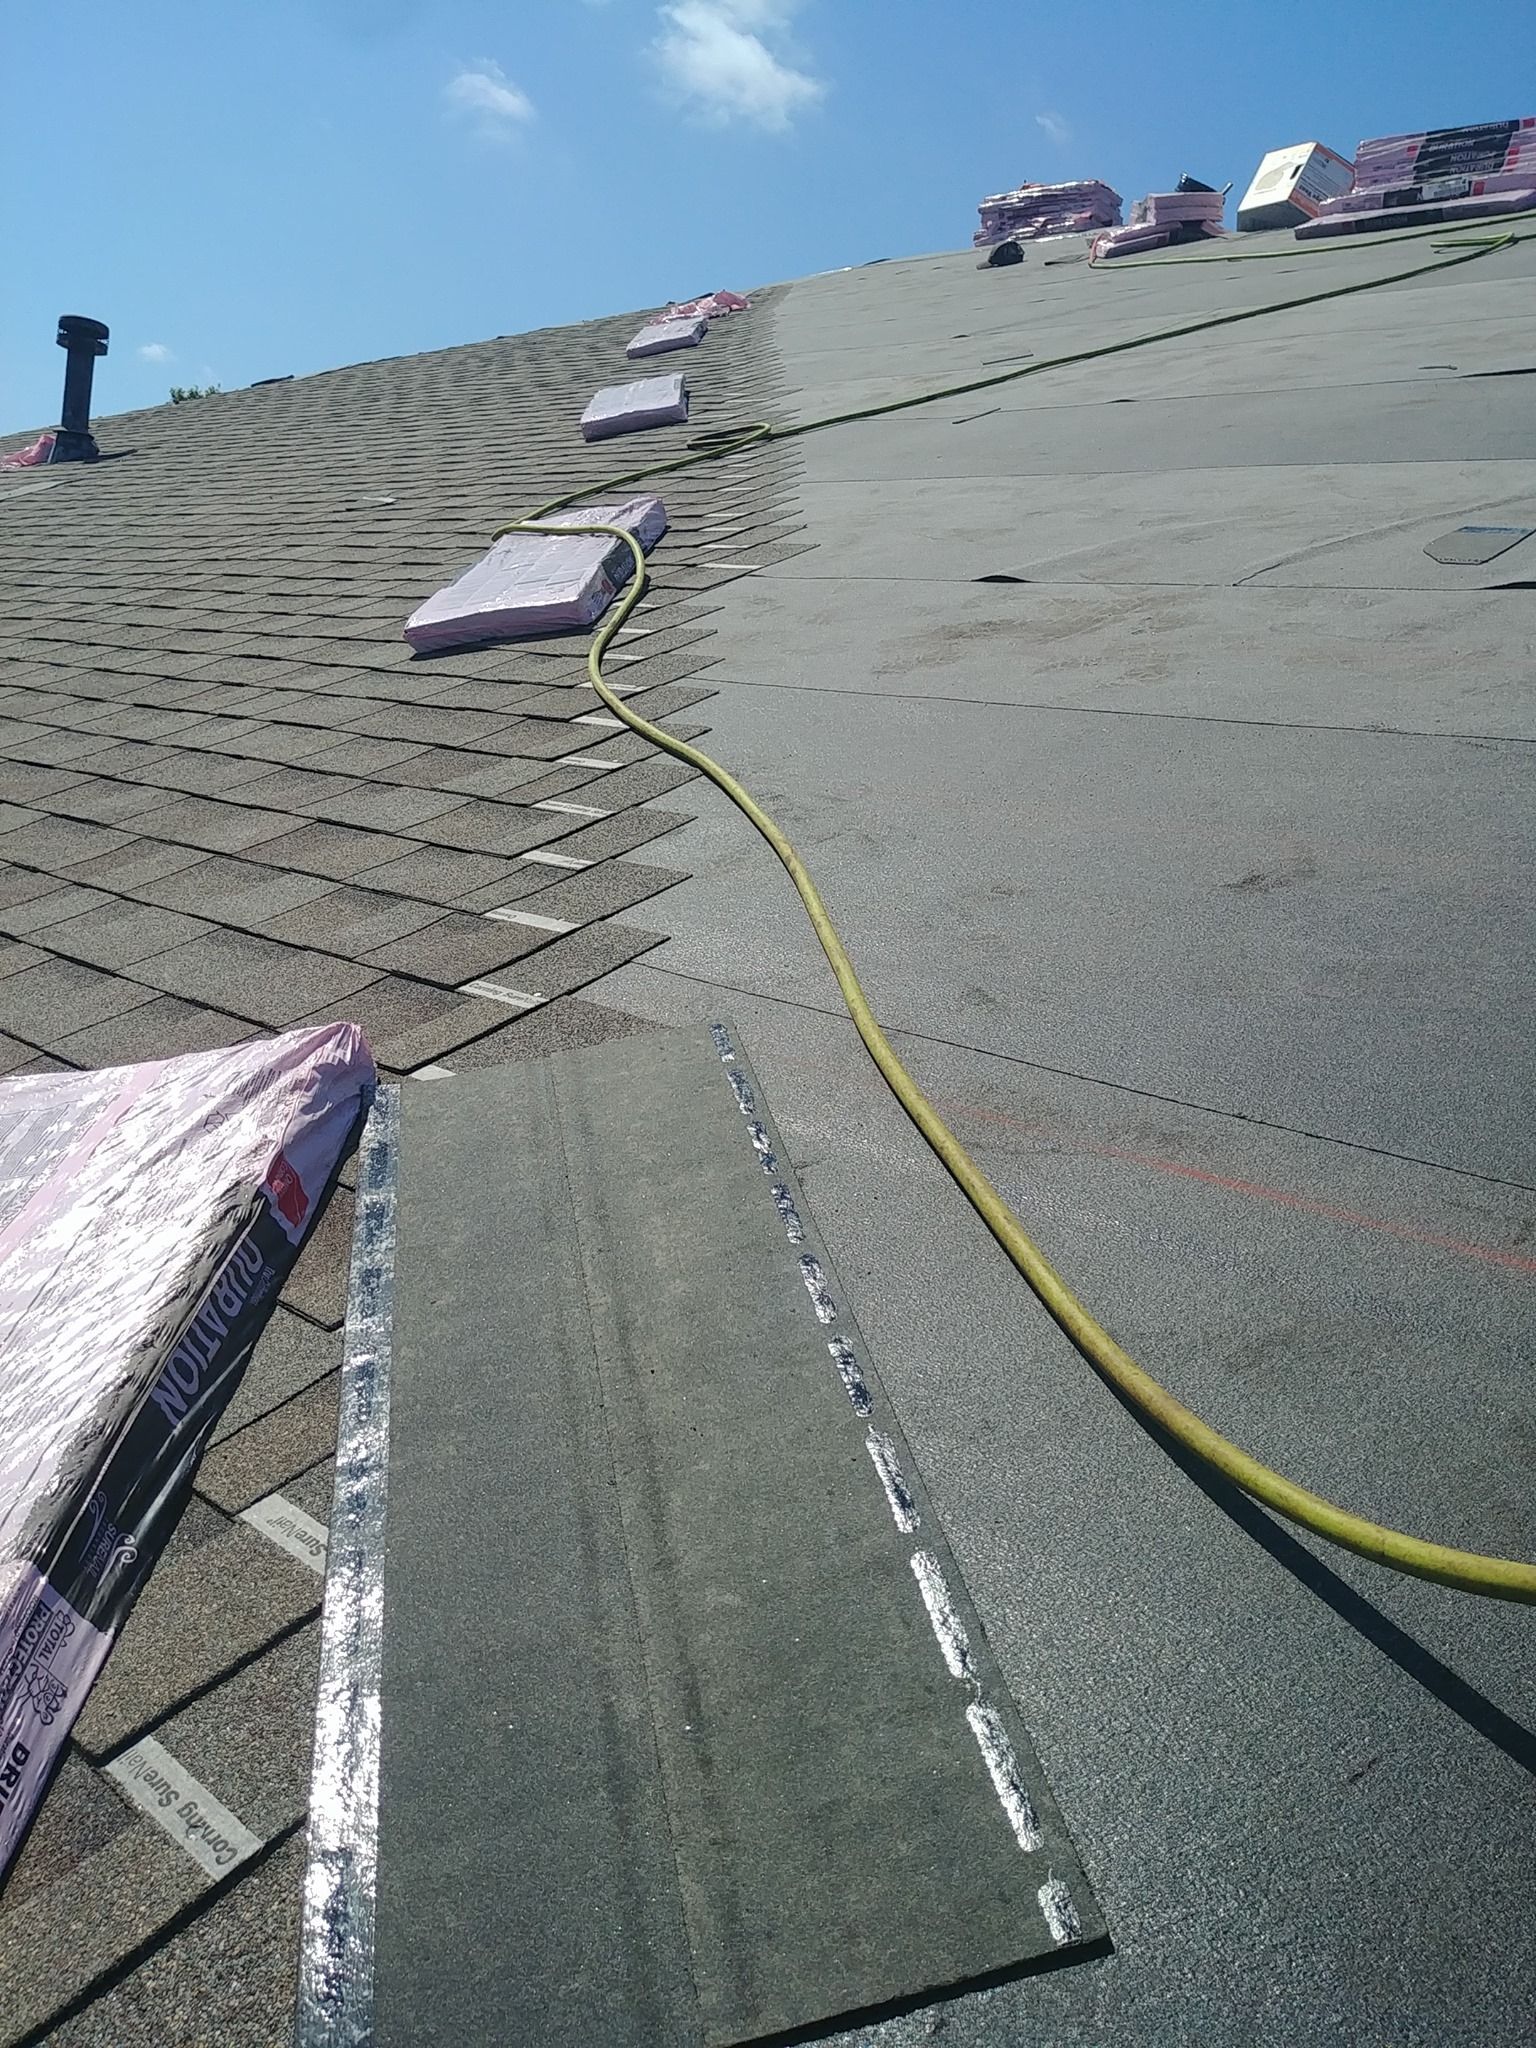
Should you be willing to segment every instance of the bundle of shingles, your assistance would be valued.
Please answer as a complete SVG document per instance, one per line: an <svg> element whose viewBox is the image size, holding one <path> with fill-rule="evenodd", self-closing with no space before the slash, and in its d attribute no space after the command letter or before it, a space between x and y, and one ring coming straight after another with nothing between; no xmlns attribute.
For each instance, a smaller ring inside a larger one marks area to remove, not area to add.
<svg viewBox="0 0 1536 2048"><path fill-rule="evenodd" d="M1222 234L1225 193L1195 186L1193 181L1184 181L1191 189L1149 195L1134 204L1126 226L1109 230L1097 237L1091 251L1094 261Z"/></svg>
<svg viewBox="0 0 1536 2048"><path fill-rule="evenodd" d="M986 197L979 206L980 225L973 235L974 247L984 247L1007 240L1031 240L1118 226L1121 219L1121 196L1097 179L1053 184L1024 184L1013 191Z"/></svg>
<svg viewBox="0 0 1536 2048"><path fill-rule="evenodd" d="M1536 209L1536 116L1521 119L1362 140L1356 153L1354 189L1321 201L1317 218L1296 228L1297 238L1310 239Z"/></svg>

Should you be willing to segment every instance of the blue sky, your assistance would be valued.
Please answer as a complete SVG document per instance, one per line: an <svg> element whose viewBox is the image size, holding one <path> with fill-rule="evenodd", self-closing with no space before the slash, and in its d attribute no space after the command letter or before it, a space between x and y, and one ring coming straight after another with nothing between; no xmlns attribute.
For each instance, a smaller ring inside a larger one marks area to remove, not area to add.
<svg viewBox="0 0 1536 2048"><path fill-rule="evenodd" d="M1050 8L988 0L322 0L0 0L0 264L0 432L55 420L64 359L53 345L54 318L67 309L108 321L112 352L97 368L98 413L163 401L172 382L243 383L664 302L669 297L967 243L978 198L1026 179L1101 176L1130 199L1191 174L1242 188L1265 149L1316 137L1349 154L1360 136L1536 112L1509 63L1514 18L1536 27L1532 0L1398 1L1391 11L1312 0L1157 8L1139 0Z"/></svg>

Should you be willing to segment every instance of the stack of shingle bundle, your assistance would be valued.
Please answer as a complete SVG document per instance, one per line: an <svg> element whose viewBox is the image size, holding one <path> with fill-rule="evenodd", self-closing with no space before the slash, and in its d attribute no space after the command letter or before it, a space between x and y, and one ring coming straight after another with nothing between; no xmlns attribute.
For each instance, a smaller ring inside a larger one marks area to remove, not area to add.
<svg viewBox="0 0 1536 2048"><path fill-rule="evenodd" d="M1196 190L1151 194L1134 204L1128 225L1106 231L1095 239L1092 253L1095 260L1223 234L1224 193Z"/></svg>
<svg viewBox="0 0 1536 2048"><path fill-rule="evenodd" d="M979 205L980 226L973 235L974 246L983 247L1006 240L1036 239L1120 225L1122 197L1097 179L1056 184L1025 184L1013 191L990 196Z"/></svg>
<svg viewBox="0 0 1536 2048"><path fill-rule="evenodd" d="M1354 190L1321 201L1317 218L1296 228L1298 238L1314 238L1498 214L1536 207L1536 117L1377 138L1361 142L1356 155Z"/></svg>

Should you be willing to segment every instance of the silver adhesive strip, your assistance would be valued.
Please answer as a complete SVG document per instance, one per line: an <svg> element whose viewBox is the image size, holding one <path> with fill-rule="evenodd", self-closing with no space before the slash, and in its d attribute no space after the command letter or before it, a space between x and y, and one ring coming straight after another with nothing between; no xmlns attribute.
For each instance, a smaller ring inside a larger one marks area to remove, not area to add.
<svg viewBox="0 0 1536 2048"><path fill-rule="evenodd" d="M356 1212L341 1388L336 1477L324 1606L295 2038L299 2048L361 2048L373 2039L373 1985L381 1714L383 1582L399 1130L399 1090L381 1086L375 1095L358 1154Z"/></svg>

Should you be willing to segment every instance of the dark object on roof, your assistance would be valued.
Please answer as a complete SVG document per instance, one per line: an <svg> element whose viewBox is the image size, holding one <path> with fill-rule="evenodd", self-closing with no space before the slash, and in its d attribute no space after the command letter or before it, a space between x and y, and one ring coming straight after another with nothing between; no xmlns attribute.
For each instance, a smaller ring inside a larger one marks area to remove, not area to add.
<svg viewBox="0 0 1536 2048"><path fill-rule="evenodd" d="M350 1332L327 1598L297 2039L304 2048L348 2038L393 2048L501 2041L579 2048L754 2040L1075 1951L1099 1935L1097 1910L763 1103L724 1026L654 1033L399 1091L397 1171L386 1113L364 1142L355 1288L376 1313ZM378 1803L356 1799L356 1761L377 1769Z"/></svg>
<svg viewBox="0 0 1536 2048"><path fill-rule="evenodd" d="M293 373L287 373L280 375L254 380L250 388L262 388L266 386L279 384L293 381Z"/></svg>
<svg viewBox="0 0 1536 2048"><path fill-rule="evenodd" d="M1490 561L1535 533L1536 528L1501 525L1466 525L1439 537L1426 546L1424 553L1437 562L1448 565L1479 565Z"/></svg>
<svg viewBox="0 0 1536 2048"><path fill-rule="evenodd" d="M60 426L51 455L51 461L95 460L99 451L89 429L94 360L108 352L109 327L87 316L65 314L59 317L56 341L67 353L65 381Z"/></svg>
<svg viewBox="0 0 1536 2048"><path fill-rule="evenodd" d="M1182 175L1174 190L1181 194L1204 193L1214 193L1219 189L1193 178L1186 173Z"/></svg>
<svg viewBox="0 0 1536 2048"><path fill-rule="evenodd" d="M993 268L1019 264L1023 262L1022 249L1017 241L1005 240L993 246L986 257L976 267L981 268Z"/></svg>

